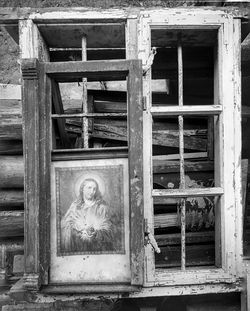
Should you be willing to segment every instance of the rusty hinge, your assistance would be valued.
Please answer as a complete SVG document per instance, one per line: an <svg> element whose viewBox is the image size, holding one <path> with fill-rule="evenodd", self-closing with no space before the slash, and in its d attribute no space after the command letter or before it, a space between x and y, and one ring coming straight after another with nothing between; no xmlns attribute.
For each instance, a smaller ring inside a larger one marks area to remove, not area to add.
<svg viewBox="0 0 250 311"><path fill-rule="evenodd" d="M150 244L153 248L156 253L160 253L161 251L155 239L153 234L150 232L147 219L144 219L144 223L145 231L144 229L145 235L145 245Z"/></svg>

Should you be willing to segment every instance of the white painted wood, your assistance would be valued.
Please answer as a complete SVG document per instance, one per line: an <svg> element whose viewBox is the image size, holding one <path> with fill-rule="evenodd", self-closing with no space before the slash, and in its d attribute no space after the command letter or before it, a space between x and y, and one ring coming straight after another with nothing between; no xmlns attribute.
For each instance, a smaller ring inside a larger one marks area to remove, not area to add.
<svg viewBox="0 0 250 311"><path fill-rule="evenodd" d="M178 154L171 154L169 155L156 155L152 157L154 161L155 160L176 160L180 159L180 155ZM184 159L188 159L203 158L207 158L207 152L199 152L195 153L185 153L184 155Z"/></svg>
<svg viewBox="0 0 250 311"><path fill-rule="evenodd" d="M220 100L223 107L223 145L221 148L221 152L224 165L222 174L224 193L221 209L221 221L222 241L221 245L222 251L222 267L227 271L233 275L236 273L236 264L235 260L236 256L235 252L236 248L235 229L235 219L236 215L235 204L235 180L234 176L235 172L234 162L235 136L234 128L236 125L234 122L234 81L233 68L234 64L233 53L233 41L234 37L233 35L229 36L227 45L224 44L224 35L228 33L233 34L233 18L229 18L224 24L221 41L222 62L222 66L221 70L222 74L221 79L222 92Z"/></svg>
<svg viewBox="0 0 250 311"><path fill-rule="evenodd" d="M19 20L19 37L20 57L23 58L38 58L38 37L36 25L34 25L33 21L29 19L25 20Z"/></svg>
<svg viewBox="0 0 250 311"><path fill-rule="evenodd" d="M189 106L191 105L183 106L174 106L170 105L172 106L154 106L151 108L151 112L153 116L168 115L217 115L221 113L222 109L221 105L201 105Z"/></svg>
<svg viewBox="0 0 250 311"><path fill-rule="evenodd" d="M150 112L151 106L152 96L151 92L152 88L151 70L150 68L143 77L143 93L145 105L145 110L143 113L143 146L144 186L144 216L146 220L148 229L151 233L154 232L154 219L153 200L151 194L153 181L152 150L152 117ZM151 50L151 36L148 19L141 16L139 21L138 28L138 57L142 60L142 64L145 65L150 54ZM154 281L155 268L155 264L154 251L150 244L145 245L145 258L144 262L145 266L144 273L144 286L146 286Z"/></svg>
<svg viewBox="0 0 250 311"><path fill-rule="evenodd" d="M235 251L236 255L236 271L237 275L242 275L243 271L242 268L243 246L243 204L246 204L243 201L242 177L242 173L241 164L242 166L241 155L242 142L241 133L241 21L238 19L234 19L233 22L234 39L233 43L234 71L234 139L235 143L234 146L234 150L235 190L235 209L236 213L235 217L236 244L235 242L236 247Z"/></svg>
<svg viewBox="0 0 250 311"><path fill-rule="evenodd" d="M154 189L152 192L152 196L155 197L163 197L168 198L172 197L176 198L193 197L213 196L220 196L224 194L224 192L223 188L217 187L213 187L215 188L199 188L173 189Z"/></svg>

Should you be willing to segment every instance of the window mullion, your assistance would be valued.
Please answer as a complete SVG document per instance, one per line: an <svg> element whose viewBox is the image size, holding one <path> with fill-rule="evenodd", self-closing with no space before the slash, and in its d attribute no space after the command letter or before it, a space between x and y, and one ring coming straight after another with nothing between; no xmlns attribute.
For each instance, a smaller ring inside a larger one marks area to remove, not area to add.
<svg viewBox="0 0 250 311"><path fill-rule="evenodd" d="M183 120L183 116L179 115L178 117L179 131L179 141L180 163L180 189L185 189L185 181L184 158L184 137ZM182 198L181 201L180 205L181 211L181 270L185 270L186 261L185 238L185 230L186 222L185 218L186 210L186 206L185 199ZM178 103L179 107L183 107L183 67L182 48L180 40L179 39L177 51L178 55Z"/></svg>

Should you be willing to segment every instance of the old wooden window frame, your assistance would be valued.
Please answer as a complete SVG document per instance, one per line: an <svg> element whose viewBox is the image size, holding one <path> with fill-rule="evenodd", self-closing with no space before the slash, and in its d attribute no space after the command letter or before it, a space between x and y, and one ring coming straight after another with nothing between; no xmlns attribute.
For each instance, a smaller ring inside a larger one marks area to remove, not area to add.
<svg viewBox="0 0 250 311"><path fill-rule="evenodd" d="M229 190L233 189L231 200L231 211L224 208L222 218L222 255L222 269L211 269L189 270L182 272L166 270L162 273L155 273L153 252L150 245L146 245L146 251L144 267L144 286L149 288L142 289L140 293L131 294L131 296L138 297L149 295L168 295L191 294L196 290L201 293L235 291L240 290L241 286L237 278L241 276L242 234L242 225L241 182L240 161L241 139L240 116L241 111L240 102L240 38L240 19L235 18L229 13L218 10L193 8L192 12L186 9L137 10L133 13L120 10L94 11L74 9L70 11L55 11L40 13L32 13L19 21L19 31L21 58L37 58L44 61L49 61L48 50L37 26L38 23L60 23L90 21L126 21L126 58L140 58L145 66L150 53L150 27L171 27L175 28L182 27L213 27L219 30L220 37L222 66L220 68L220 90L222 102L224 119L232 117L234 128L225 123L223 130L229 130L224 137L227 148L223 149L222 159L226 158L228 152L233 148L231 161L226 162L227 167L234 177L226 180L228 175L224 169L222 179L226 181L226 187L223 191L227 194ZM145 217L153 230L153 217L151 189L151 130L151 104L150 69L143 78L144 109L143 117L144 193L144 207ZM24 278L26 287L33 290L39 288L40 281L45 285L47 281L47 270L48 264L46 254L44 254L43 261L44 267L38 267L36 263L27 270ZM39 156L34 157L33 169L39 169ZM33 126L36 134L40 124L35 118ZM36 207L39 203L36 196L30 205ZM34 213L36 227L39 209L35 208ZM28 146L33 146L34 138L31 138L31 142L25 147L28 154ZM37 256L40 248L35 246L35 251L32 255ZM32 113L37 114L38 106L34 105ZM36 81L36 71L29 75ZM228 223L224 220L228 213L230 217ZM35 178L33 182L39 185L39 180ZM41 154L41 158L46 157L45 153ZM34 102L37 103L37 99L33 97ZM236 229L231 231L231 226ZM43 272L39 275L40 268ZM157 287L152 291L152 286ZM122 291L121 287L116 291ZM58 291L63 292L61 287ZM233 188L232 183L236 186Z"/></svg>
<svg viewBox="0 0 250 311"><path fill-rule="evenodd" d="M184 115L190 113L206 113L213 113L216 109L220 116L219 124L215 125L219 134L219 138L215 144L215 153L218 160L215 168L217 183L222 188L218 189L220 194L224 193L221 198L220 233L218 237L222 242L217 247L217 252L221 250L221 268L206 269L206 268L187 269L183 271L170 269L163 269L156 271L154 264L154 253L151 245L146 246L145 254L145 286L182 286L194 284L233 283L241 276L242 233L242 222L241 185L241 166L240 162L241 156L240 103L240 22L231 15L224 12L198 9L191 12L186 10L175 10L144 11L141 18L139 37L139 56L145 65L151 51L151 29L191 29L218 29L218 60L215 84L216 88L215 104L221 107L207 106L199 107L185 106L183 111L178 106L155 108L151 106L151 74L150 69L145 76L143 83L143 93L146 104L144 115L144 183L145 217L151 233L154 229L153 195L160 195L159 191L152 191L152 115L161 114ZM181 195L181 191L176 189L176 195ZM172 195L166 191L163 195ZM216 187L209 189L215 191Z"/></svg>
<svg viewBox="0 0 250 311"><path fill-rule="evenodd" d="M26 211L25 224L25 262L24 285L28 290L38 290L41 285L47 285L47 291L58 292L58 287L49 285L49 249L50 242L49 238L50 200L50 185L51 139L50 135L51 123L51 84L50 77L69 74L84 76L102 72L121 72L127 76L128 90L128 134L129 140L128 144L129 178L130 206L130 247L131 269L131 284L100 285L82 286L60 286L59 292L85 292L98 291L103 292L107 291L115 292L135 290L139 286L143 285L144 230L143 223L143 199L142 190L143 186L142 155L142 70L141 60L135 60L137 45L135 34L135 30L137 26L135 17L122 16L126 22L126 55L129 60L50 63L47 48L37 26L32 19L20 21L21 52L22 60L21 64L23 81L23 107L24 125L23 129L24 143L25 179L25 207ZM82 155L78 152L72 152L73 158L89 158L91 154L95 153L96 158L112 158L112 154L113 150L82 150ZM92 21L97 19L107 19L107 14L97 14L99 18L91 16ZM78 15L76 20L90 17L87 13ZM116 154L124 157L124 150L120 150ZM119 20L119 15L115 14L115 20Z"/></svg>

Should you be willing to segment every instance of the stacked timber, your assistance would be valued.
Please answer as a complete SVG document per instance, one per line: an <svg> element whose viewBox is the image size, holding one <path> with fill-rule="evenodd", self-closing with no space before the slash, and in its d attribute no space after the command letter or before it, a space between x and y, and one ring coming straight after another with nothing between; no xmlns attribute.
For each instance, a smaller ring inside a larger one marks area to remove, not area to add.
<svg viewBox="0 0 250 311"><path fill-rule="evenodd" d="M0 255L0 271L2 279L6 277L14 280L23 270L23 247L24 225L24 194L23 190L24 184L24 170L22 152L22 120L21 97L21 90L19 85L0 85L0 173Z"/></svg>

